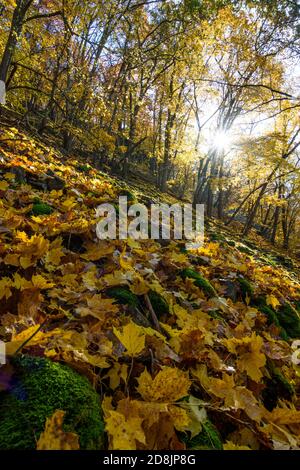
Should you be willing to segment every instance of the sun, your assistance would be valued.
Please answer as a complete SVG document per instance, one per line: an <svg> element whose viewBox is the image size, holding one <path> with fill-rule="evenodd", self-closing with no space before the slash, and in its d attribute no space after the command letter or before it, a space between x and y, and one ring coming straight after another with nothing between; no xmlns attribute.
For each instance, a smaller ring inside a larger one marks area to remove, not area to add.
<svg viewBox="0 0 300 470"><path fill-rule="evenodd" d="M212 139L213 147L219 151L226 150L229 148L232 142L232 136L227 132L223 130L221 130L216 132Z"/></svg>

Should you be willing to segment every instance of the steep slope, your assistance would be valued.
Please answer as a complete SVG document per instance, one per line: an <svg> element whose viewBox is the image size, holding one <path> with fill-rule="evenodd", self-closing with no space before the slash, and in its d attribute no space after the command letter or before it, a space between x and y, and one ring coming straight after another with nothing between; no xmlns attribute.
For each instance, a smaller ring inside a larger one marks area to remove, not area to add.
<svg viewBox="0 0 300 470"><path fill-rule="evenodd" d="M137 187L133 189L74 157L68 157L11 127L0 132L0 338L6 342L8 354L22 353L41 356L66 363L90 379L101 396L107 431L107 446L112 449L178 449L191 448L238 449L299 448L300 424L299 393L300 286L296 264L284 268L284 259L277 259L244 241L213 221L207 221L206 243L202 249L187 252L183 242L146 240L98 241L95 232L97 206L103 202L117 203L119 195L126 194L133 203L136 199L146 204L160 198L173 203L174 198L152 192L150 197Z"/></svg>

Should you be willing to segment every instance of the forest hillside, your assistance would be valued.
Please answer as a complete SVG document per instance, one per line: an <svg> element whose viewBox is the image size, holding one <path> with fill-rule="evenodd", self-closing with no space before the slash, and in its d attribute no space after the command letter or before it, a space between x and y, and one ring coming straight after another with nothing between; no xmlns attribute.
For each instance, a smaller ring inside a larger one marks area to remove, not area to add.
<svg viewBox="0 0 300 470"><path fill-rule="evenodd" d="M298 0L0 0L0 450L14 449L31 450L300 450L300 438L300 17ZM191 246L186 235L178 238L175 214L168 236L152 236L149 224L143 224L143 238L127 235L137 209L150 221L156 204L191 208L191 219L197 220L198 209L204 211L204 244ZM113 236L104 240L99 234L107 207ZM124 228L122 201L127 200L129 216Z"/></svg>

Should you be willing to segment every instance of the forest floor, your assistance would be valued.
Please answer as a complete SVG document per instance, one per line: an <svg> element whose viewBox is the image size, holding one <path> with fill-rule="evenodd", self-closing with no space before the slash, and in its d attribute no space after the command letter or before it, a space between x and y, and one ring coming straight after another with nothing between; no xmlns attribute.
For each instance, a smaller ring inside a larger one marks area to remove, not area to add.
<svg viewBox="0 0 300 470"><path fill-rule="evenodd" d="M105 447L111 449L296 449L300 447L300 263L271 246L254 232L247 240L239 236L236 225L232 229L215 220L207 220L204 247L188 252L182 241L124 240L98 241L95 234L96 216L95 209L103 202L117 204L119 195L127 195L131 201L146 204L158 201L174 204L177 198L159 192L147 182L132 178L126 182L98 170L86 161L74 156L68 156L12 127L6 126L0 132L0 336L5 343L8 357L20 354L45 357L66 364L89 379L101 399L106 432ZM2 376L2 394L10 393L10 381L14 373L12 366ZM42 429L34 429L36 441ZM48 430L49 448L53 430Z"/></svg>

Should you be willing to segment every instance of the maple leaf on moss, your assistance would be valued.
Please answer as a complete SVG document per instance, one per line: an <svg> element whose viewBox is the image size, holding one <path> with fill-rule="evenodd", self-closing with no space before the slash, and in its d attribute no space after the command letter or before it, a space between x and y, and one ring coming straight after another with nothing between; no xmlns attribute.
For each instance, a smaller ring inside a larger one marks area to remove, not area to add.
<svg viewBox="0 0 300 470"><path fill-rule="evenodd" d="M77 450L80 448L79 443L79 437L77 434L63 431L63 422L66 411L58 410L50 417L46 419L45 429L41 434L37 443L37 450Z"/></svg>
<svg viewBox="0 0 300 470"><path fill-rule="evenodd" d="M280 303L276 297L273 295L271 294L266 296L266 301L267 305L270 305L273 309L277 310L276 309L280 304Z"/></svg>

